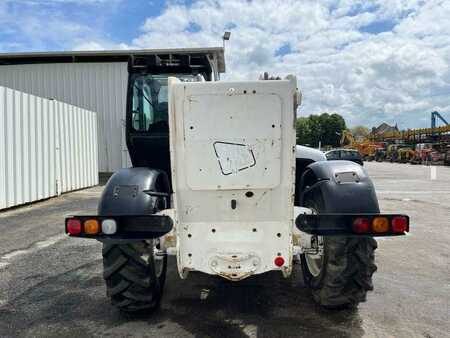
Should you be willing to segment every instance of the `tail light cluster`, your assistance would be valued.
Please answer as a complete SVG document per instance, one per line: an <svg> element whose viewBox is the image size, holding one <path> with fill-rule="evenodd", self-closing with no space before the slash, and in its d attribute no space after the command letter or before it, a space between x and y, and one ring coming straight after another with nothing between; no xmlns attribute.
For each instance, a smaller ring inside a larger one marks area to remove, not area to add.
<svg viewBox="0 0 450 338"><path fill-rule="evenodd" d="M382 215L384 216L366 217L358 217L353 219L352 226L352 231L357 234L404 234L405 232L409 232L409 219L407 216L399 215Z"/></svg>
<svg viewBox="0 0 450 338"><path fill-rule="evenodd" d="M117 231L117 224L116 220L112 219L85 218L68 218L66 221L66 233L72 236L85 235L96 235L100 234L111 235L115 234Z"/></svg>
<svg viewBox="0 0 450 338"><path fill-rule="evenodd" d="M405 235L409 230L409 216L400 214L381 214L377 213L371 214L344 214L325 213L321 214L301 214L296 217L296 225L299 230L313 235L328 236L354 235L363 236L392 236Z"/></svg>

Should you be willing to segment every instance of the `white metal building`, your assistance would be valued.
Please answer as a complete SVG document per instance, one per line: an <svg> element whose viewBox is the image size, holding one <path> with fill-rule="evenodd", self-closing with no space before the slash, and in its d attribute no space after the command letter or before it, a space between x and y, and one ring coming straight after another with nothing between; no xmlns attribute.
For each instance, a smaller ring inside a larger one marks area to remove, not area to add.
<svg viewBox="0 0 450 338"><path fill-rule="evenodd" d="M131 166L126 146L124 129L128 72L127 63L130 56L157 55L164 55L176 53L182 53L194 56L206 54L213 70L212 79L219 79L219 73L225 72L224 51L222 47L217 48L154 50L104 51L86 52L31 53L13 54L0 54L0 85L42 97L51 98L98 113L98 140L99 172L113 172L121 168Z"/></svg>
<svg viewBox="0 0 450 338"><path fill-rule="evenodd" d="M97 124L95 113L81 108L54 100L50 100L0 86L0 210L35 201L59 195L65 192L93 186L98 184Z"/></svg>

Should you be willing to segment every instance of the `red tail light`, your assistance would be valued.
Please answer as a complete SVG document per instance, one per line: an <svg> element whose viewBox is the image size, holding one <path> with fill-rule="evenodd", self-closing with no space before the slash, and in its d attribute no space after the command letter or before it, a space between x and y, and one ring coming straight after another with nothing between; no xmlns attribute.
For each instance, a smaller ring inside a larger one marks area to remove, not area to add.
<svg viewBox="0 0 450 338"><path fill-rule="evenodd" d="M76 219L69 219L67 222L67 232L71 235L77 235L81 233L81 224L80 220Z"/></svg>
<svg viewBox="0 0 450 338"><path fill-rule="evenodd" d="M401 233L408 232L408 221L407 217L401 216L395 216L397 217L393 217L391 223L392 227L392 231L395 233Z"/></svg>
<svg viewBox="0 0 450 338"><path fill-rule="evenodd" d="M368 218L363 218L359 217L354 220L352 224L352 228L353 232L358 233L365 233L369 232L370 223Z"/></svg>
<svg viewBox="0 0 450 338"><path fill-rule="evenodd" d="M285 261L284 262L284 258L279 256L280 257L276 257L274 261L274 264L278 267L279 267L283 266Z"/></svg>

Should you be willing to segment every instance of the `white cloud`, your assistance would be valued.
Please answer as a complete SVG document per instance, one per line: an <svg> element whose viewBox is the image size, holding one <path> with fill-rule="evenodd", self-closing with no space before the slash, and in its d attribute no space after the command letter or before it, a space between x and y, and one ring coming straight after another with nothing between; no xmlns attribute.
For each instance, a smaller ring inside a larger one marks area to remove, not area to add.
<svg viewBox="0 0 450 338"><path fill-rule="evenodd" d="M296 75L304 95L304 104L300 111L301 115L329 111L341 113L351 125L359 124L396 123L405 128L428 125L428 114L432 109L450 114L450 26L447 21L450 16L450 0L321 0L253 0L198 0L190 4L176 0L170 0L160 15L148 17L133 40L114 43L101 25L106 18L109 9L122 0L0 0L0 39L3 34L21 37L13 41L0 41L0 49L74 49L81 50L220 46L223 32L231 29L232 35L226 50L227 73L223 79L256 79L264 71L283 76L292 73ZM64 3L92 6L105 9L86 14L95 19L81 20L54 10ZM26 3L29 10L18 13L8 13L8 3ZM286 55L278 55L277 51L284 46L288 46ZM370 34L371 30L386 31L379 34ZM51 13L41 8L53 8Z"/></svg>
<svg viewBox="0 0 450 338"><path fill-rule="evenodd" d="M142 28L142 32L131 44L133 48L153 48L184 47L220 45L222 32L232 26L232 38L227 44L227 70L226 79L255 79L264 71L284 75L291 73L296 74L304 94L304 104L300 114L318 113L322 111L335 111L343 114L351 125L362 123L375 124L384 120L390 123L398 122L404 127L424 126L422 117L434 109L449 112L450 71L450 26L447 22L450 15L450 2L433 0L421 1L397 0L380 0L369 3L362 1L264 1L250 1L230 0L226 2L211 0L200 0L191 5L177 4L168 7L160 16L148 18ZM360 31L362 27L382 25L387 22L396 27L392 31L376 34ZM290 54L276 57L275 52L286 43L290 46ZM197 32L191 32L187 29L192 22L202 29Z"/></svg>
<svg viewBox="0 0 450 338"><path fill-rule="evenodd" d="M97 40L95 41L88 40L84 41L81 41L72 48L72 50L80 51L113 50L124 50L129 49L129 45L123 43L119 44L112 43L108 41L103 41Z"/></svg>

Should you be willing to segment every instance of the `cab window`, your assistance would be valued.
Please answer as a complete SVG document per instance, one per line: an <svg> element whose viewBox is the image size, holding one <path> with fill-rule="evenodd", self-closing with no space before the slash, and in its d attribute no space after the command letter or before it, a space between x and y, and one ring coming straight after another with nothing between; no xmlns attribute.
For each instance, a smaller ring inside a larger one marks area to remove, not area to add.
<svg viewBox="0 0 450 338"><path fill-rule="evenodd" d="M132 81L132 112L131 116L132 120L131 124L134 131L145 132L168 132L168 101L167 76L151 75L136 75Z"/></svg>

